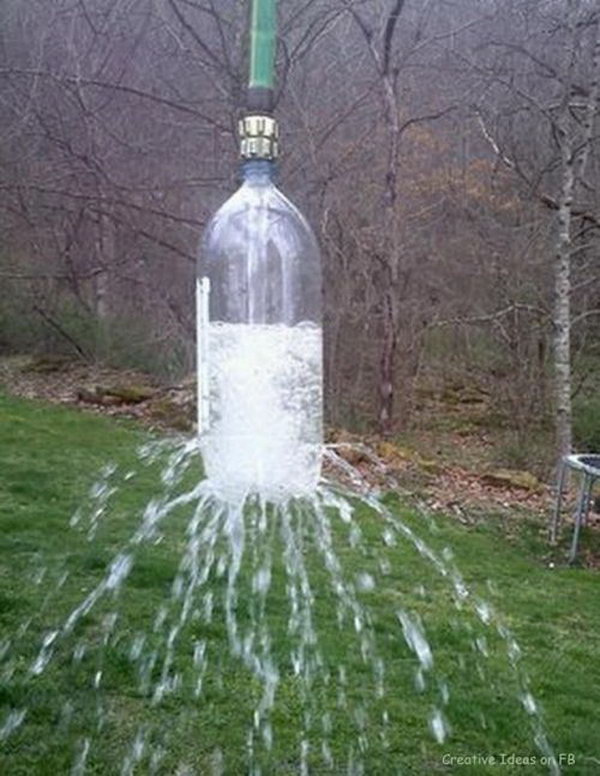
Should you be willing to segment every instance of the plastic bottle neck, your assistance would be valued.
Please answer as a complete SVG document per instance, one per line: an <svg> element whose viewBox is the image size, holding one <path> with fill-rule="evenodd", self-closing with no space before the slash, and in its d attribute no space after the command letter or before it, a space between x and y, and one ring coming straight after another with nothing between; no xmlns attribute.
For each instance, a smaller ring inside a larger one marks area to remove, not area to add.
<svg viewBox="0 0 600 776"><path fill-rule="evenodd" d="M271 160L249 160L243 162L241 166L241 177L243 181L252 184L265 184L273 182L275 177L276 171L275 163Z"/></svg>

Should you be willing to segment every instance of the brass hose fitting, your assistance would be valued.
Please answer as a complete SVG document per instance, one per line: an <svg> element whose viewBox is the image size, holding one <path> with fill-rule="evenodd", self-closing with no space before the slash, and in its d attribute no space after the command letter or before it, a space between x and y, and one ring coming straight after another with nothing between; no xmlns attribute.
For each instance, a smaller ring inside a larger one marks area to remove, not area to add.
<svg viewBox="0 0 600 776"><path fill-rule="evenodd" d="M246 160L255 159L275 160L278 155L278 147L279 133L277 121L272 116L252 114L244 117L240 122L239 127L241 143L240 148L241 157Z"/></svg>

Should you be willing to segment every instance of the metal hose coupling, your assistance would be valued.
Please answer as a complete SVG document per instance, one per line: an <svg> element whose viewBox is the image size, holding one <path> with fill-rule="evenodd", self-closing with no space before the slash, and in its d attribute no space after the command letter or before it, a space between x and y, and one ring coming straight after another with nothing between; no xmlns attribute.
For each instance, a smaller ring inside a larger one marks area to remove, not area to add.
<svg viewBox="0 0 600 776"><path fill-rule="evenodd" d="M242 159L261 159L272 160L277 158L278 152L279 131L277 121L271 116L259 114L249 114L239 121L239 129L241 142L240 151Z"/></svg>

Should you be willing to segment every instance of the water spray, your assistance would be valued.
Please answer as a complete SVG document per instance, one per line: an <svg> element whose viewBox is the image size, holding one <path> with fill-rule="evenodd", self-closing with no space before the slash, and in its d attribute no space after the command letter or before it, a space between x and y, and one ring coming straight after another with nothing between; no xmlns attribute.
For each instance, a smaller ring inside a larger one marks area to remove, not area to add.
<svg viewBox="0 0 600 776"><path fill-rule="evenodd" d="M197 283L198 361L198 421L200 445L207 476L224 501L240 501L255 492L268 501L276 502L314 493L320 476L322 443L322 386L321 261L316 239L304 216L274 185L278 147L278 126L273 114L276 0L254 0L252 10L249 83L246 114L240 122L241 186L220 208L208 224L201 248Z"/></svg>
<svg viewBox="0 0 600 776"><path fill-rule="evenodd" d="M0 647L0 674L10 706L0 717L0 745L37 718L35 700L42 699L42 718L48 719L48 688L61 687L51 672L68 671L74 696L67 698L53 732L66 747L77 734L72 773L101 772L106 750L119 746L122 774L188 772L179 732L185 729L191 761L208 773L278 773L391 773L422 760L424 773L445 749L461 753L480 711L474 742L486 740L486 714L492 703L529 722L532 741L553 774L560 773L514 637L492 606L466 585L447 547L438 552L419 533L430 516L422 512L413 529L399 508L378 497L359 471L330 448L325 454L336 481L321 480L322 418L321 274L318 245L305 219L273 184L278 144L273 95L275 0L254 0L247 115L241 121L242 185L213 217L205 233L198 268L198 439L155 441L141 447L133 470L108 465L69 525L115 550L100 578L88 590L75 573L70 587L64 565L47 574L58 581L43 602L65 599L65 607L28 618ZM159 591L172 554L172 584L149 621L126 614L137 610L153 572L153 552L159 560ZM131 498L116 510L111 501L137 476L158 486L150 500L132 507ZM243 731L223 748L223 720L215 720L225 697ZM117 714L115 689L126 676L128 708L140 711L136 722ZM398 722L408 709L411 731L420 713L424 739L403 741ZM74 714L88 687L95 695L90 721ZM469 706L464 728L452 744L453 714ZM366 447L360 454L384 475L387 467ZM436 598L448 605L447 622L434 620ZM509 676L516 692L514 699L494 682ZM44 740L36 751L43 773L49 745ZM198 446L208 475L198 481ZM125 539L121 532L125 519L132 528ZM31 730L31 746L39 732L39 721ZM128 727L132 728L125 750L121 745ZM34 569L39 584L47 570Z"/></svg>

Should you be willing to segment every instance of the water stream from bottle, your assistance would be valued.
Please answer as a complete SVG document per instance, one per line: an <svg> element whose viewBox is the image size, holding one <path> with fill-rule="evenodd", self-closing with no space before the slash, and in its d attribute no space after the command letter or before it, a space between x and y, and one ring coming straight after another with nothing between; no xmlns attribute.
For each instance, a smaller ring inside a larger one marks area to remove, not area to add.
<svg viewBox="0 0 600 776"><path fill-rule="evenodd" d="M494 607L465 583L448 548L437 552L425 538L434 520L422 507L419 531L402 517L402 507L371 489L357 470L336 449L325 450L327 478L320 481L313 495L268 501L255 493L224 501L220 482L193 476L201 466L197 440L153 442L139 449L138 468L159 467L159 494L145 504L127 540L115 549L102 577L63 618L45 631L31 660L24 664L19 650L30 637L27 621L0 649L3 683L35 682L54 664L68 664L85 669L87 691L97 695L94 725L78 737L70 772L83 775L95 749L103 746L103 729L111 722L110 691L103 688L114 652L125 653L147 709L122 755L121 774L160 773L174 736L152 720L152 710L181 698L201 708L217 690L226 691L230 671L244 671L254 689L246 699L231 697L231 704L247 703L244 742L244 771L255 775L273 772L268 756L293 719L297 750L291 772L368 773L382 752L389 751L398 719L394 698L419 696L420 735L442 744L453 737L454 688L440 657L440 635L430 636L428 584L446 591L448 610L444 626L456 648L451 660L479 686L508 682L538 750L552 763L552 750L522 660L518 642ZM121 614L121 599L144 595L134 583L136 573L165 542L177 547L178 561L164 597L144 626L135 632ZM107 465L90 491L88 502L71 517L71 527L95 544L111 522L111 510L139 473ZM35 572L47 587L47 613L71 581L61 566L50 570L37 558ZM12 708L0 723L0 741L7 741L36 714L35 707ZM420 589L392 563L400 545L422 571ZM58 711L60 729L72 727L77 717L77 694ZM211 759L213 773L233 772L228 764L231 753L216 748ZM385 619L369 599L383 588L391 599ZM336 732L341 725L353 730L352 741L342 753L336 743ZM503 656L503 674L491 668L490 654ZM367 448L362 451L385 476L385 465ZM411 681L398 684L410 664ZM85 625L93 614L95 626L91 635ZM488 722L482 709L480 726ZM558 774L555 762L547 770Z"/></svg>

